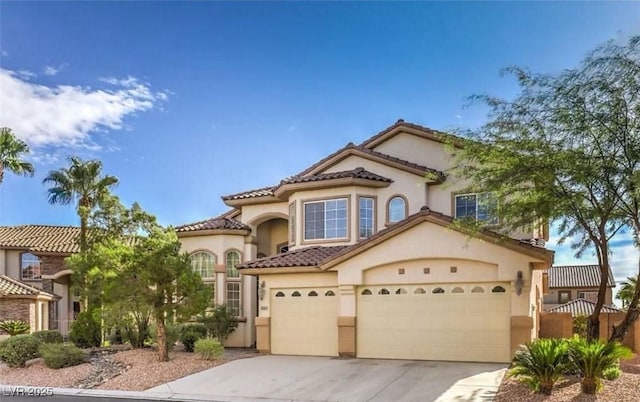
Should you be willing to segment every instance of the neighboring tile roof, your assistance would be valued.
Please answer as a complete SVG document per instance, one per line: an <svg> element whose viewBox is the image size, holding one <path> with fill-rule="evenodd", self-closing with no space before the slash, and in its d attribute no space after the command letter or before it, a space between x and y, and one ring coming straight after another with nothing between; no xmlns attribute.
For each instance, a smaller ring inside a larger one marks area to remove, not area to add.
<svg viewBox="0 0 640 402"><path fill-rule="evenodd" d="M218 217L200 221L193 223L178 226L174 229L179 233L206 230L217 230L221 229L232 230L246 230L251 231L250 227L237 220L223 216L227 214Z"/></svg>
<svg viewBox="0 0 640 402"><path fill-rule="evenodd" d="M269 186L261 188L250 190L234 194L228 195L222 197L223 200L237 200L257 197L268 196L273 196L274 191L278 186Z"/></svg>
<svg viewBox="0 0 640 402"><path fill-rule="evenodd" d="M598 265L569 265L565 266L554 266L547 270L550 288L561 288L570 287L574 288L591 287L599 287L600 281L600 269ZM609 270L608 287L615 287L615 282L614 277L610 268Z"/></svg>
<svg viewBox="0 0 640 402"><path fill-rule="evenodd" d="M346 178L354 178L385 182L393 182L393 180L368 171L361 167L359 167L352 170L328 173L306 176L295 176L285 179L281 183L281 185L286 184L303 183Z"/></svg>
<svg viewBox="0 0 640 402"><path fill-rule="evenodd" d="M292 267L312 267L320 265L323 262L343 250L351 246L313 246L305 248L287 252L280 254L255 260L244 263L238 266L238 269L251 268L269 268Z"/></svg>
<svg viewBox="0 0 640 402"><path fill-rule="evenodd" d="M44 291L40 289L4 275L0 275L0 297L9 296L35 296L42 295L47 296L53 298L57 298L59 297Z"/></svg>
<svg viewBox="0 0 640 402"><path fill-rule="evenodd" d="M547 312L558 313L571 313L572 317L583 316L588 316L592 314L597 303L583 299L576 299L563 304L562 304L546 309ZM603 313L616 313L623 311L613 306L603 305L601 311Z"/></svg>
<svg viewBox="0 0 640 402"><path fill-rule="evenodd" d="M37 252L75 253L79 251L78 237L80 229L78 227L66 226L26 225L18 226L6 226L0 227L0 248L22 248Z"/></svg>

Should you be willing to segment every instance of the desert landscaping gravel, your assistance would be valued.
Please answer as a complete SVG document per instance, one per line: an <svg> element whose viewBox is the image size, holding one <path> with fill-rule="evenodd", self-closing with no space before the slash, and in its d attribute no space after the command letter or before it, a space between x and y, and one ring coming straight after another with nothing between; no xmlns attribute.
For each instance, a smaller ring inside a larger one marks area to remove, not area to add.
<svg viewBox="0 0 640 402"><path fill-rule="evenodd" d="M611 381L603 380L604 389L596 395L581 394L579 378L568 378L556 384L551 396L535 395L528 387L517 380L506 376L499 388L494 401L499 402L541 401L552 402L563 402L567 401L576 402L599 401L624 402L635 402L640 401L640 356L636 355L632 359L621 362L622 375L617 380Z"/></svg>
<svg viewBox="0 0 640 402"><path fill-rule="evenodd" d="M116 361L126 365L126 371L119 375L106 381L95 388L100 389L142 391L233 360L243 358L254 357L258 355L253 349L226 349L222 359L211 361L204 360L194 353L187 353L180 351L170 352L170 362L157 362L157 352L151 349L123 350L110 356ZM12 369L5 365L0 363L0 384L45 387L73 388L91 381L91 377L97 375L92 364L86 363L76 366L60 369L51 369L46 367L41 359L35 359L27 364L26 368Z"/></svg>

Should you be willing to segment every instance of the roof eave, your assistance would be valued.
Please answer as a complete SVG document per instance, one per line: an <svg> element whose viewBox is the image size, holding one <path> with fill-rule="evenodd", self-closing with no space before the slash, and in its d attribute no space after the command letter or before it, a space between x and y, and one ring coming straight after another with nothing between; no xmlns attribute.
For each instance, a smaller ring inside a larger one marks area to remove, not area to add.
<svg viewBox="0 0 640 402"><path fill-rule="evenodd" d="M237 268L242 274L253 275L266 275L271 274L294 273L317 273L323 271L317 266L299 266L295 267L280 267L258 268Z"/></svg>
<svg viewBox="0 0 640 402"><path fill-rule="evenodd" d="M260 196L243 198L235 199L228 199L222 198L223 202L228 206L233 207L241 207L247 205L274 203L281 202L281 200L276 197L272 195L265 196Z"/></svg>
<svg viewBox="0 0 640 402"><path fill-rule="evenodd" d="M213 235L234 235L245 236L251 234L251 230L245 229L206 229L200 230L196 229L194 230L176 232L177 238L188 237L204 236Z"/></svg>
<svg viewBox="0 0 640 402"><path fill-rule="evenodd" d="M287 200L290 195L296 192L302 191L317 190L329 188L352 186L358 186L374 188L383 188L388 187L393 181L385 181L370 179L348 177L344 178L331 179L298 183L287 183L280 186L275 190L274 195L282 200Z"/></svg>

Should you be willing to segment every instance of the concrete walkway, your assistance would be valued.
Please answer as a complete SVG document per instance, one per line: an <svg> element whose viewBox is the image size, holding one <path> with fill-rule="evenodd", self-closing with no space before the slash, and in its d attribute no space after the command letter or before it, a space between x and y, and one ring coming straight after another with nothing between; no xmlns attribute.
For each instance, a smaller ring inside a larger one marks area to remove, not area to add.
<svg viewBox="0 0 640 402"><path fill-rule="evenodd" d="M145 391L146 398L168 398L176 400L245 401L381 401L492 401L506 369L506 364L441 362L361 359L344 359L292 356L262 356L254 358L236 360Z"/></svg>

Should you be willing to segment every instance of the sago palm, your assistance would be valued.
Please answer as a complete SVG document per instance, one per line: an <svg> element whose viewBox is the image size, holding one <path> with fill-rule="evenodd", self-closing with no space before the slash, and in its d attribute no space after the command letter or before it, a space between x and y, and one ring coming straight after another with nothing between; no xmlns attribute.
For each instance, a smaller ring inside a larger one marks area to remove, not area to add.
<svg viewBox="0 0 640 402"><path fill-rule="evenodd" d="M565 340L557 339L543 339L541 338L526 344L519 350L515 354L512 367L509 372L509 376L520 377L520 380L532 388L535 392L550 395L554 385L563 375L569 364L568 355L568 346Z"/></svg>
<svg viewBox="0 0 640 402"><path fill-rule="evenodd" d="M32 164L24 161L22 158L29 153L29 147L25 142L15 137L10 128L5 127L0 128L0 184L2 183L5 169L17 175L33 176L34 168Z"/></svg>
<svg viewBox="0 0 640 402"><path fill-rule="evenodd" d="M52 185L48 190L48 199L51 204L58 204L67 205L75 202L77 212L80 218L80 252L87 250L87 225L89 214L105 197L109 193L109 189L118 183L118 178L110 175L102 176L102 163L97 160L84 161L77 157L69 157L70 167L49 172L42 183Z"/></svg>
<svg viewBox="0 0 640 402"><path fill-rule="evenodd" d="M616 342L588 341L579 337L575 337L569 341L569 356L572 364L580 373L582 377L581 382L582 392L589 394L594 394L602 388L602 384L601 380L604 376L605 371L619 364L619 360L632 357L633 353L627 348Z"/></svg>
<svg viewBox="0 0 640 402"><path fill-rule="evenodd" d="M626 281L622 282L619 290L616 295L616 299L617 298L622 301L623 308L627 307L630 303L631 299L632 299L636 289L638 276L635 277L628 277Z"/></svg>

